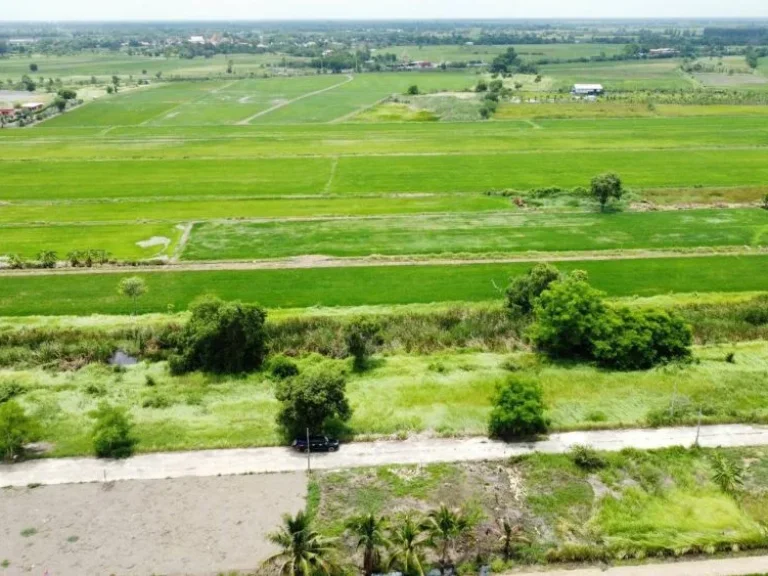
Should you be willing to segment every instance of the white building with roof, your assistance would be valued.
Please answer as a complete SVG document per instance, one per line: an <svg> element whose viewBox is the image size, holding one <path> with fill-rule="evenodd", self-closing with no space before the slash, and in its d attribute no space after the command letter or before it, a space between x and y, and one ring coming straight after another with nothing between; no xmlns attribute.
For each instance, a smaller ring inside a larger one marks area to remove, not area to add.
<svg viewBox="0 0 768 576"><path fill-rule="evenodd" d="M604 87L600 84L574 84L571 92L575 95L585 96L590 95L599 95L604 93Z"/></svg>

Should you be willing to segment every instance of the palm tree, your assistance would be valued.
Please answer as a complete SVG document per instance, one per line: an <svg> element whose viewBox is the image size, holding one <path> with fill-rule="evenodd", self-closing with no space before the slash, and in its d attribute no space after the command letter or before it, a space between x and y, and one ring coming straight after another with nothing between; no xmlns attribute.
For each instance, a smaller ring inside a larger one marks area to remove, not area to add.
<svg viewBox="0 0 768 576"><path fill-rule="evenodd" d="M429 543L439 552L441 573L445 572L449 565L451 548L459 538L469 533L472 527L471 522L461 511L450 509L442 503L439 508L430 512L424 524L424 529L429 533Z"/></svg>
<svg viewBox="0 0 768 576"><path fill-rule="evenodd" d="M376 568L380 565L381 557L381 549L389 547L389 542L386 537L384 531L387 525L387 521L386 517L376 518L372 513L353 517L348 521L347 526L354 535L358 537L357 549L364 548L363 566L362 570L365 576L371 576Z"/></svg>
<svg viewBox="0 0 768 576"><path fill-rule="evenodd" d="M392 550L388 565L388 569L395 565L406 575L413 574L425 576L420 557L424 542L423 534L420 525L411 513L405 513L399 523L391 530L390 537Z"/></svg>
<svg viewBox="0 0 768 576"><path fill-rule="evenodd" d="M334 551L333 539L325 538L311 528L311 518L303 511L299 511L294 518L288 514L283 516L283 526L276 532L269 534L269 540L280 547L281 551L264 562L265 565L277 566L281 575L286 576L313 576L318 573L328 575L338 572L338 567L331 558Z"/></svg>
<svg viewBox="0 0 768 576"><path fill-rule="evenodd" d="M716 452L712 458L712 470L713 468L712 480L725 494L734 495L742 488L744 483L743 474L743 467L739 464L724 456L722 453Z"/></svg>
<svg viewBox="0 0 768 576"><path fill-rule="evenodd" d="M505 561L511 558L513 546L518 543L529 544L530 540L525 536L522 525L516 524L511 524L507 518L497 521L499 529L499 542L502 546L502 551Z"/></svg>

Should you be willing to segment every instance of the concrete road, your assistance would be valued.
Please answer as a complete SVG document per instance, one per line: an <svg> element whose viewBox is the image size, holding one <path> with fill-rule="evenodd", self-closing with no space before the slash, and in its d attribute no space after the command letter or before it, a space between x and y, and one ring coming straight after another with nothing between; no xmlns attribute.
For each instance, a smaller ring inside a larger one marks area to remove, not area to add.
<svg viewBox="0 0 768 576"><path fill-rule="evenodd" d="M535 452L564 453L576 444L589 445L599 450L616 451L626 448L650 449L674 446L690 446L696 441L696 427L675 428L572 432L555 434L540 442L508 444L477 437L458 439L420 439L346 444L336 453L311 455L311 466L315 469L338 469L381 465L496 460ZM307 456L282 447L145 454L119 461L84 458L46 459L0 466L0 486L44 485L122 480L136 480L299 471L307 469ZM768 426L734 425L702 426L699 444L705 447L730 447L768 445Z"/></svg>
<svg viewBox="0 0 768 576"><path fill-rule="evenodd" d="M739 576L768 573L768 556L758 556L754 557L745 557L698 561L683 561L672 563L631 566L615 567L604 570L600 568L587 568L583 569L514 573L514 576ZM506 576L512 576L511 572Z"/></svg>

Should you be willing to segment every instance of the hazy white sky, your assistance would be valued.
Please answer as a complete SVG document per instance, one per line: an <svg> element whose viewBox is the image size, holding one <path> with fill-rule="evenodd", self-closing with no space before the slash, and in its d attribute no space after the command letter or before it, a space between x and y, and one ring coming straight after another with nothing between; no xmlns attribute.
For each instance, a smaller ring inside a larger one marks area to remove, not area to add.
<svg viewBox="0 0 768 576"><path fill-rule="evenodd" d="M37 0L30 2L7 0L0 14L0 21L17 20L167 20L308 19L408 19L437 18L592 18L615 17L625 18L640 17L768 17L768 0L213 0Z"/></svg>

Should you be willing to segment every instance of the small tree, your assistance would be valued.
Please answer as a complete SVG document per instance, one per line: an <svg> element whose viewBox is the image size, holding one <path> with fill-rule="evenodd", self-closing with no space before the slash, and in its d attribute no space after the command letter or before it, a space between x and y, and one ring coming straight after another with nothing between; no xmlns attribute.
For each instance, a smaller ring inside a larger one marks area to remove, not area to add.
<svg viewBox="0 0 768 576"><path fill-rule="evenodd" d="M768 210L768 193L764 195L762 201L762 208L766 210Z"/></svg>
<svg viewBox="0 0 768 576"><path fill-rule="evenodd" d="M135 315L137 311L137 300L148 291L145 280L139 277L128 277L121 280L118 286L118 292L122 295L131 299L133 307L132 314Z"/></svg>
<svg viewBox="0 0 768 576"><path fill-rule="evenodd" d="M527 274L513 278L511 283L506 292L506 306L512 316L529 315L533 310L536 302L541 294L549 287L551 283L559 279L561 275L557 268L547 263L540 263L531 268Z"/></svg>
<svg viewBox="0 0 768 576"><path fill-rule="evenodd" d="M536 382L512 376L508 378L506 382L498 387L489 420L489 433L491 437L508 440L536 435L547 431L549 422L545 415L545 408L541 388Z"/></svg>
<svg viewBox="0 0 768 576"><path fill-rule="evenodd" d="M410 95L419 95L420 91L418 85L411 85L407 90L407 94Z"/></svg>
<svg viewBox="0 0 768 576"><path fill-rule="evenodd" d="M301 435L308 429L314 433L321 433L330 419L345 421L351 417L352 410L346 397L346 380L342 372L324 365L320 365L306 371L294 379L284 381L278 386L275 395L281 406L277 416L277 421L287 435Z"/></svg>
<svg viewBox="0 0 768 576"><path fill-rule="evenodd" d="M530 539L526 537L522 525L512 523L507 519L497 520L498 530L498 541L501 545L503 557L506 562L511 559L514 548L520 544L530 544Z"/></svg>
<svg viewBox="0 0 768 576"><path fill-rule="evenodd" d="M29 66L29 70L32 72L37 72L39 68L37 63L30 63Z"/></svg>
<svg viewBox="0 0 768 576"><path fill-rule="evenodd" d="M353 364L356 371L362 371L366 369L368 365L369 358L374 352L376 347L381 345L382 341L380 333L381 329L379 325L371 320L366 318L356 318L350 322L345 331L345 340L348 354L354 358Z"/></svg>
<svg viewBox="0 0 768 576"><path fill-rule="evenodd" d="M299 511L295 517L288 515L283 515L283 525L279 530L268 535L268 539L280 548L279 552L263 562L266 567L276 568L281 576L308 576L329 575L339 572L338 567L333 558L335 550L334 544L335 540L324 537L312 529L310 517L303 511Z"/></svg>
<svg viewBox="0 0 768 576"><path fill-rule="evenodd" d="M66 108L67 104L67 100L59 96L58 96L54 99L53 104L55 105L59 112L63 112Z"/></svg>
<svg viewBox="0 0 768 576"><path fill-rule="evenodd" d="M593 178L591 182L591 195L600 203L601 211L604 210L606 205L611 199L620 200L623 194L623 189L621 179L614 173L606 173Z"/></svg>
<svg viewBox="0 0 768 576"><path fill-rule="evenodd" d="M469 534L472 529L472 524L466 515L459 510L453 510L442 504L439 508L430 512L425 520L424 527L429 536L429 543L438 553L441 574L445 574L448 568L452 566L451 554L458 541Z"/></svg>
<svg viewBox="0 0 768 576"><path fill-rule="evenodd" d="M720 452L713 453L712 462L712 480L725 494L734 495L742 488L744 483L743 476L743 467L738 463L726 457Z"/></svg>
<svg viewBox="0 0 768 576"><path fill-rule="evenodd" d="M98 408L89 414L95 421L91 434L95 453L99 458L126 458L132 455L137 441L133 434L133 423L125 408L111 406L105 402L100 404Z"/></svg>
<svg viewBox="0 0 768 576"><path fill-rule="evenodd" d="M234 302L226 302L214 297L206 297L196 301L190 306L191 316L181 335L175 355L171 357L170 364L171 370L176 374L197 370L201 370L220 374L249 372L260 368L266 356L266 339L265 328L266 312L258 306Z"/></svg>
<svg viewBox="0 0 768 576"><path fill-rule="evenodd" d="M386 517L377 517L370 513L351 518L347 523L347 527L355 538L357 538L357 549L363 548L363 564L362 569L364 576L370 576L376 571L380 571L381 565L381 552L386 549L389 545L385 532L388 522Z"/></svg>
<svg viewBox="0 0 768 576"><path fill-rule="evenodd" d="M34 421L27 416L23 408L13 399L0 404L0 453L5 461L12 461L23 455L24 445L32 440L37 431L37 427Z"/></svg>

